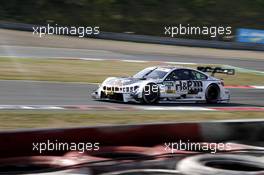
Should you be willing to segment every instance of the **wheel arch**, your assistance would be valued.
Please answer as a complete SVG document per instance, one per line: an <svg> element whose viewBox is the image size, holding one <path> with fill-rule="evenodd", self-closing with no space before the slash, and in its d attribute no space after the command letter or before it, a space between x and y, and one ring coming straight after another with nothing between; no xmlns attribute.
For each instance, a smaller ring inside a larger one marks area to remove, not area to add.
<svg viewBox="0 0 264 175"><path fill-rule="evenodd" d="M212 82L208 84L204 93L204 96L207 101L207 95L208 89L212 87L213 85L216 89L217 88L218 95L217 99L220 99L221 97L221 89L219 85L218 86L217 82Z"/></svg>

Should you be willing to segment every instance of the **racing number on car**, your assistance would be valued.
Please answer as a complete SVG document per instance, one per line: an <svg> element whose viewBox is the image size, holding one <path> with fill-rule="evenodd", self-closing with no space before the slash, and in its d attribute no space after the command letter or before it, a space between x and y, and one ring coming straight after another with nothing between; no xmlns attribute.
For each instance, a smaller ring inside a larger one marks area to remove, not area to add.
<svg viewBox="0 0 264 175"><path fill-rule="evenodd" d="M187 81L176 81L175 84L176 92L185 93L192 94L196 94L203 91L203 82L201 81L195 81L189 80Z"/></svg>

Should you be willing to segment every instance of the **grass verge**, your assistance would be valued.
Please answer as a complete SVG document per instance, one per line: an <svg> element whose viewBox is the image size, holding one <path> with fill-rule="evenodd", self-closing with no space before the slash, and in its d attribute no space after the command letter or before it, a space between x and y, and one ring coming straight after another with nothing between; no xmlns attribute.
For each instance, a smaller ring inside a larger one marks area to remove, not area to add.
<svg viewBox="0 0 264 175"><path fill-rule="evenodd" d="M171 111L167 111L166 113L157 111L154 112L150 111L134 111L130 112L124 111L25 111L22 110L18 111L0 111L0 130L12 129L25 128L47 128L89 126L101 125L124 124L154 123L163 122L195 121L221 120L228 119L264 119L263 112L218 112L214 111L200 112L189 112L183 111L179 112Z"/></svg>
<svg viewBox="0 0 264 175"><path fill-rule="evenodd" d="M103 81L106 77L113 76L130 76L134 74L144 68L148 66L152 66L158 63L137 63L114 61L94 61L72 60L50 59L17 58L10 58L0 57L0 79L9 80L29 80L52 81L75 82L90 82L99 83ZM221 75L216 76L224 79L226 85L263 85L260 83L264 82L264 76L247 73L237 72L235 76Z"/></svg>

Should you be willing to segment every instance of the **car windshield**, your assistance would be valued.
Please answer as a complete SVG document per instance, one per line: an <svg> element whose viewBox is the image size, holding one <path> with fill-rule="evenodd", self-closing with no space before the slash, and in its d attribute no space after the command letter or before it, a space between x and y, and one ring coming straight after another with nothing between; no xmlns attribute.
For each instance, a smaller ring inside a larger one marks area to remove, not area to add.
<svg viewBox="0 0 264 175"><path fill-rule="evenodd" d="M164 70L156 69L154 70L150 73L143 77L146 78L161 79L169 72L165 70Z"/></svg>
<svg viewBox="0 0 264 175"><path fill-rule="evenodd" d="M157 68L155 67L150 67L146 68L137 73L132 77L135 78L140 78L138 79L143 78L144 78L145 74L146 75L155 69Z"/></svg>
<svg viewBox="0 0 264 175"><path fill-rule="evenodd" d="M150 67L152 68L147 68L139 72L132 77L137 78L146 78L161 79L170 71L168 69L164 68Z"/></svg>

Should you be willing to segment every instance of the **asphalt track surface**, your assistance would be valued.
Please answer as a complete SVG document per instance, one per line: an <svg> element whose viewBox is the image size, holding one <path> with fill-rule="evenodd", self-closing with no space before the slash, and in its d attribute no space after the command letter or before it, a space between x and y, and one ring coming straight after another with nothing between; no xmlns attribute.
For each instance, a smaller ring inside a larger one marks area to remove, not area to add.
<svg viewBox="0 0 264 175"><path fill-rule="evenodd" d="M120 59L131 60L165 61L216 64L223 64L255 70L264 71L263 52L251 51L222 50L203 48L196 48L150 44L135 43L105 40L87 39L83 39L58 36L48 36L44 38L32 37L32 33L6 30L0 29L0 56L30 57L35 58L49 58L60 57L65 58L69 57L78 58ZM27 81L0 81L0 105L104 105L114 105L117 103L101 102L91 99L90 95L92 91L96 89L96 85L86 84L68 83L35 82ZM231 89L232 97L230 104L218 104L221 106L264 106L264 95L263 90L257 89ZM196 104L194 106L208 106L205 104ZM194 104L185 104L183 106L193 106ZM180 104L166 104L179 106Z"/></svg>
<svg viewBox="0 0 264 175"><path fill-rule="evenodd" d="M109 59L134 60L160 61L169 61L189 63L212 64L222 64L234 66L253 70L264 71L264 61L260 59L247 60L243 59L225 58L212 58L203 56L203 57L199 56L181 55L173 55L173 56L153 54L149 53L124 53L115 51L103 50L102 48L98 48L98 50L90 49L83 49L61 48L38 47L26 46L14 46L2 45L0 48L0 56L9 56L22 57L45 58L57 58L55 57L64 58L86 58Z"/></svg>
<svg viewBox="0 0 264 175"><path fill-rule="evenodd" d="M0 83L0 105L119 105L132 105L130 104L118 103L97 101L92 99L90 95L98 86L93 84L75 83L46 82L25 81L3 80ZM204 107L221 106L256 106L263 107L264 105L263 98L264 100L264 95L263 90L259 89L230 89L232 94L232 98L231 103L227 104L218 104L214 105L200 104L163 104L156 104L162 106L166 105L173 106L200 106Z"/></svg>
<svg viewBox="0 0 264 175"><path fill-rule="evenodd" d="M107 40L72 37L59 36L53 35L45 35L45 37L40 38L34 35L30 32L25 32L0 29L0 56L34 57L35 58L62 57L88 58L113 59L145 60L183 62L214 64L223 64L260 71L264 71L264 63L263 52L259 51L226 50L222 49L203 48L193 47L176 46L153 44L148 44L131 42L127 42Z"/></svg>

